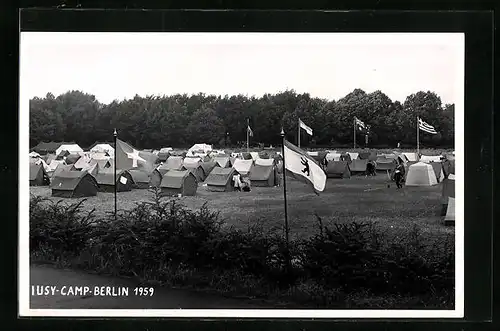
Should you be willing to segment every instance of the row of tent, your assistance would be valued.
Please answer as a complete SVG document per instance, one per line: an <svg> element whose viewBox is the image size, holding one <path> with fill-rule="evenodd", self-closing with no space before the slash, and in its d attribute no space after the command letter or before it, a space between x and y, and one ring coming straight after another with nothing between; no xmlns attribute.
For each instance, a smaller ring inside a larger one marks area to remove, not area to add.
<svg viewBox="0 0 500 331"><path fill-rule="evenodd" d="M229 158L216 158L212 161L204 162L197 158L170 157L167 161L150 172L140 169L118 170L116 183L118 192L130 190L134 188L140 189L152 187L160 187L163 194L169 194L195 195L198 184L204 181L209 191L229 191L233 189L233 176L237 174L248 176L254 186L274 186L278 184L278 167L273 159L260 159L256 162L240 159L233 160L233 166ZM99 191L107 192L114 191L114 171L112 162L108 160L91 160L87 167L76 167L77 163L71 164L59 163L54 171L46 171L42 160L32 159L30 163L30 186L50 185L54 196L63 197L78 197L95 195ZM95 190L88 183L94 181Z"/></svg>

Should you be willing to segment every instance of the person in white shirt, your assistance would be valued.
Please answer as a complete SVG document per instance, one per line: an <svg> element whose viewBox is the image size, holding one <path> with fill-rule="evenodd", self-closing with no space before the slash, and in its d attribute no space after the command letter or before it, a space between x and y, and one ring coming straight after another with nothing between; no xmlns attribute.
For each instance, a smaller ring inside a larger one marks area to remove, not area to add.
<svg viewBox="0 0 500 331"><path fill-rule="evenodd" d="M235 190L240 191L241 191L242 185L240 174L235 174L237 175L233 175L233 179L234 185Z"/></svg>

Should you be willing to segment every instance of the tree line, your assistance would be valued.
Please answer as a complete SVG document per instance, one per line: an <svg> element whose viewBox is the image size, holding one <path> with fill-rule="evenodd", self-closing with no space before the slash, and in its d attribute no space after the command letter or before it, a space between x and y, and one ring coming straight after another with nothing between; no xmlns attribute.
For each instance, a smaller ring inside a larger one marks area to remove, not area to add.
<svg viewBox="0 0 500 331"><path fill-rule="evenodd" d="M220 146L237 146L246 144L247 118L253 131L253 136L250 140L251 145L279 145L282 126L289 141L296 142L298 133L297 124L299 118L313 129L313 136L307 136L303 131L301 138L301 146L314 147L353 146L353 120L355 116L370 126L369 146L393 147L399 142L404 146L414 147L416 140L416 117L420 116L439 131L436 135L420 134L421 145L431 147L453 147L454 137L454 104L442 104L441 99L436 93L420 91L407 97L404 103L393 101L381 91L367 93L360 89L356 89L337 101L311 97L308 93L298 94L293 89L275 94L266 94L261 97L240 95L222 96L199 94L192 95L182 94L167 96L139 96L126 100L116 100L108 104L101 103L92 95L79 91L69 91L56 97L49 92L44 98L35 97L30 100L30 142L31 148L42 141L73 141L86 148L97 141L112 142L114 127L118 132L119 138L139 148L188 147L195 143L205 143ZM364 133L358 131L357 140L359 146L364 147Z"/></svg>

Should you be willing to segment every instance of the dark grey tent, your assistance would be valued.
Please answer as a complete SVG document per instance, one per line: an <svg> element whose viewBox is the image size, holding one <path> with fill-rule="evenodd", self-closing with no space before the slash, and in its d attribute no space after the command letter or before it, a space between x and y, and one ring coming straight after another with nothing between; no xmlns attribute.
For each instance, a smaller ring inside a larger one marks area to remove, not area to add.
<svg viewBox="0 0 500 331"><path fill-rule="evenodd" d="M350 178L351 176L350 170L349 166L348 161L330 161L327 166L326 173L328 178Z"/></svg>
<svg viewBox="0 0 500 331"><path fill-rule="evenodd" d="M161 196L171 196L175 195L180 194L184 196L192 196L196 195L198 184L194 174L189 170L177 171L179 170L169 170L163 177L160 185L161 191Z"/></svg>
<svg viewBox="0 0 500 331"><path fill-rule="evenodd" d="M232 166L229 156L218 156L214 158L214 160L217 164L218 167L224 168L228 168Z"/></svg>
<svg viewBox="0 0 500 331"><path fill-rule="evenodd" d="M276 171L275 167L271 165L267 166L255 164L253 167L249 177L253 186L260 187L273 187L276 183Z"/></svg>
<svg viewBox="0 0 500 331"><path fill-rule="evenodd" d="M60 163L62 164L59 164L52 174L52 177L54 177L61 172L68 171L77 171L73 164L67 165Z"/></svg>
<svg viewBox="0 0 500 331"><path fill-rule="evenodd" d="M53 197L72 198L79 198L93 196L97 196L98 186L94 177L85 171L63 171L53 178L50 187L51 188Z"/></svg>
<svg viewBox="0 0 500 331"><path fill-rule="evenodd" d="M75 164L81 157L81 155L77 154L70 154L66 156L65 163L68 164Z"/></svg>
<svg viewBox="0 0 500 331"><path fill-rule="evenodd" d="M365 174L367 169L368 159L353 159L350 165L350 170L352 174Z"/></svg>
<svg viewBox="0 0 500 331"><path fill-rule="evenodd" d="M49 185L50 183L50 179L45 170L42 163L39 163L38 165L34 163L30 163L30 175L29 179L30 183L30 186L40 186Z"/></svg>
<svg viewBox="0 0 500 331"><path fill-rule="evenodd" d="M138 189L148 189L150 188L151 180L151 175L144 171L136 169L132 169L128 171L131 176L133 180L133 182L132 187Z"/></svg>
<svg viewBox="0 0 500 331"><path fill-rule="evenodd" d="M205 181L206 179L212 170L216 167L217 163L213 161L208 161L210 162L203 162L201 163L201 167L203 168L205 176L205 180L204 178Z"/></svg>
<svg viewBox="0 0 500 331"><path fill-rule="evenodd" d="M185 163L182 169L180 170L188 170L193 173L193 174L198 182L202 182L204 181L206 177L203 167L199 164Z"/></svg>
<svg viewBox="0 0 500 331"><path fill-rule="evenodd" d="M233 184L233 176L237 174L237 171L233 168L227 168L215 167L210 173L206 179L205 182L209 191L222 192L228 192L234 190Z"/></svg>
<svg viewBox="0 0 500 331"><path fill-rule="evenodd" d="M441 216L445 216L447 211L448 203L450 197L455 198L455 181L454 176L450 176L450 177L444 179L442 183L443 184L442 191L442 205Z"/></svg>
<svg viewBox="0 0 500 331"><path fill-rule="evenodd" d="M99 171L95 176L98 186L100 192L110 192L114 193L115 188L114 175L114 169L110 171L110 170ZM117 192L132 191L133 181L132 177L128 171L122 170L117 170L116 174L116 178Z"/></svg>

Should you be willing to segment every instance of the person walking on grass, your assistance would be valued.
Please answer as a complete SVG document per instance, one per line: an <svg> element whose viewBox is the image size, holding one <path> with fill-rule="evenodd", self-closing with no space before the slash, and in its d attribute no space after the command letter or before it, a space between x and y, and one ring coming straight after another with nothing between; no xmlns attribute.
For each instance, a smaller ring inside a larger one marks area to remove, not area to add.
<svg viewBox="0 0 500 331"><path fill-rule="evenodd" d="M395 171L394 179L396 183L398 189L402 187L405 174L405 170L403 162L400 159L396 168Z"/></svg>

